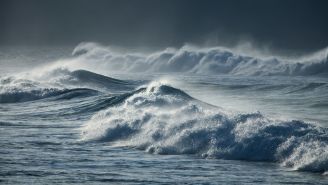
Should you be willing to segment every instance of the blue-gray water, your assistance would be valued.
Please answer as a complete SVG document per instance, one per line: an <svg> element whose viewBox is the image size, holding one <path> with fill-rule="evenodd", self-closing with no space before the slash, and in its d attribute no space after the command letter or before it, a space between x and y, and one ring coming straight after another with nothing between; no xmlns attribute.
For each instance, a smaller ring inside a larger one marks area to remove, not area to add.
<svg viewBox="0 0 328 185"><path fill-rule="evenodd" d="M326 68L321 69L328 61L312 57L301 60L314 60L322 64L299 64L291 63L287 65L283 62L258 58L256 63L249 58L218 51L214 56L210 50L207 56L202 49L198 54L194 50L165 51L148 55L134 54L119 55L95 46L76 56L64 57L31 69L25 69L18 73L12 73L14 67L2 68L0 92L0 184L106 184L110 183L119 184L327 184L328 156L328 79L325 74ZM215 63L219 63L215 75L211 68ZM258 62L268 63L268 65L259 69ZM138 66L126 65L132 59ZM192 69L181 64L192 62ZM320 75L307 74L319 69ZM40 56L35 56L35 61L40 60Z"/></svg>

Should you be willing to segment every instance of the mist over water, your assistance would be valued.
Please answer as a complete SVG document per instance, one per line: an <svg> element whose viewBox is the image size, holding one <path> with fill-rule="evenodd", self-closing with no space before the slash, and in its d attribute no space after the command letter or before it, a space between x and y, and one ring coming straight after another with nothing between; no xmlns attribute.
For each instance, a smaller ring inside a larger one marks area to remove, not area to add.
<svg viewBox="0 0 328 185"><path fill-rule="evenodd" d="M111 182L127 184L162 183L214 183L219 182L232 183L287 184L285 183L327 184L328 156L328 50L324 49L309 55L297 57L266 56L236 48L216 47L199 47L187 45L180 48L170 48L148 52L124 50L93 43L81 43L69 52L67 48L45 50L20 56L5 51L0 63L2 67L0 78L0 143L2 147L0 164L7 168L0 168L1 182L19 184L29 183L42 184L49 182L98 184ZM13 62L25 64L24 67L15 66ZM171 177L165 179L165 174Z"/></svg>
<svg viewBox="0 0 328 185"><path fill-rule="evenodd" d="M303 184L328 185L328 2L324 0L265 0L244 1L240 0L140 0L136 1L126 0L0 0L0 184L96 184L166 184Z"/></svg>
<svg viewBox="0 0 328 185"><path fill-rule="evenodd" d="M169 48L155 52L145 54L141 53L120 52L94 43L83 43L74 48L73 55L80 56L72 63L88 65L97 64L98 69L104 68L108 71L131 72L165 73L178 72L211 75L225 74L255 76L269 76L276 75L287 76L285 75L294 76L323 75L327 75L327 70L328 50L324 49L311 55L292 59L285 59L280 57L260 56L238 50L229 49L224 47L212 47L202 48L186 45L177 49L173 48Z"/></svg>

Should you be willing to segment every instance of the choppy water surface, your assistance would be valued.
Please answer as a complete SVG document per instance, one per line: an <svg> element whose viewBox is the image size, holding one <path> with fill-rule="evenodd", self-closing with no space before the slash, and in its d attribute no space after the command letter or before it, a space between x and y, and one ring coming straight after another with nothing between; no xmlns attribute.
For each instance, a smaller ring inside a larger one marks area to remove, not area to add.
<svg viewBox="0 0 328 185"><path fill-rule="evenodd" d="M314 63L283 65L283 62L274 64L270 59L269 66L262 67L255 77L254 70L259 68L259 63L268 61L257 60L254 64L251 58L238 57L234 54L216 49L199 51L183 49L176 51L167 50L147 57L134 54L123 56L111 53L107 49L92 48L88 45L76 49L77 56L21 73L0 75L0 183L5 184L50 184L54 183L77 184L99 184L103 183L132 184L315 184L327 184L328 156L328 79L323 75L326 69L321 69ZM135 60L142 67L152 66L150 72L139 73L135 66L127 71L114 72L106 71L106 67L119 69L117 61ZM202 64L212 66L211 62L220 66L225 66L225 70L218 74L208 74ZM193 70L180 65L181 56L186 61L193 61ZM154 61L166 66L166 71L173 67L185 72L169 73L159 70L164 68ZM101 70L87 63L91 60L103 63ZM319 68L322 75L307 75L311 73ZM322 68L328 61L316 59ZM276 72L283 69L286 73Z"/></svg>

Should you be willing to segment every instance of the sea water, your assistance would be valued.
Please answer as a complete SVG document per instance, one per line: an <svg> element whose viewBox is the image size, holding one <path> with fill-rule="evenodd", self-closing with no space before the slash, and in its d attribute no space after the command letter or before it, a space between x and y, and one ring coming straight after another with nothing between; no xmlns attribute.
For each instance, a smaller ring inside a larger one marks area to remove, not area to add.
<svg viewBox="0 0 328 185"><path fill-rule="evenodd" d="M291 60L257 57L234 52L223 48L194 48L168 49L148 54L140 53L122 53L91 43L85 43L75 48L72 56L53 54L61 56L30 68L25 68L18 72L14 72L3 63L0 91L0 184L52 184L56 183L73 184L269 184L327 184L328 156L328 100L327 58L323 51L311 56ZM29 57L38 61L45 59L35 54ZM1 61L8 61L12 57L7 57ZM24 62L24 57L18 59Z"/></svg>

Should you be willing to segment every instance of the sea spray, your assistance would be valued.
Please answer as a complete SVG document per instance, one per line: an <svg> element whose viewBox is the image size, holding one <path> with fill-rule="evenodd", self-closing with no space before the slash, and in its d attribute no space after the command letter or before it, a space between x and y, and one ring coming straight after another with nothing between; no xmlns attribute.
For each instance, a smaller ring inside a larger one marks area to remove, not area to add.
<svg viewBox="0 0 328 185"><path fill-rule="evenodd" d="M96 141L109 142L115 145L132 147L156 154L193 154L201 157L240 160L277 162L285 166L298 170L320 172L325 172L328 168L328 129L300 121L280 120L274 120L264 117L261 113L241 114L233 115L221 108L210 105L195 99L179 89L158 83L151 83L148 87L144 87L132 93L127 94L118 102L111 105L106 109L95 114L82 128L82 140L87 141Z"/></svg>

